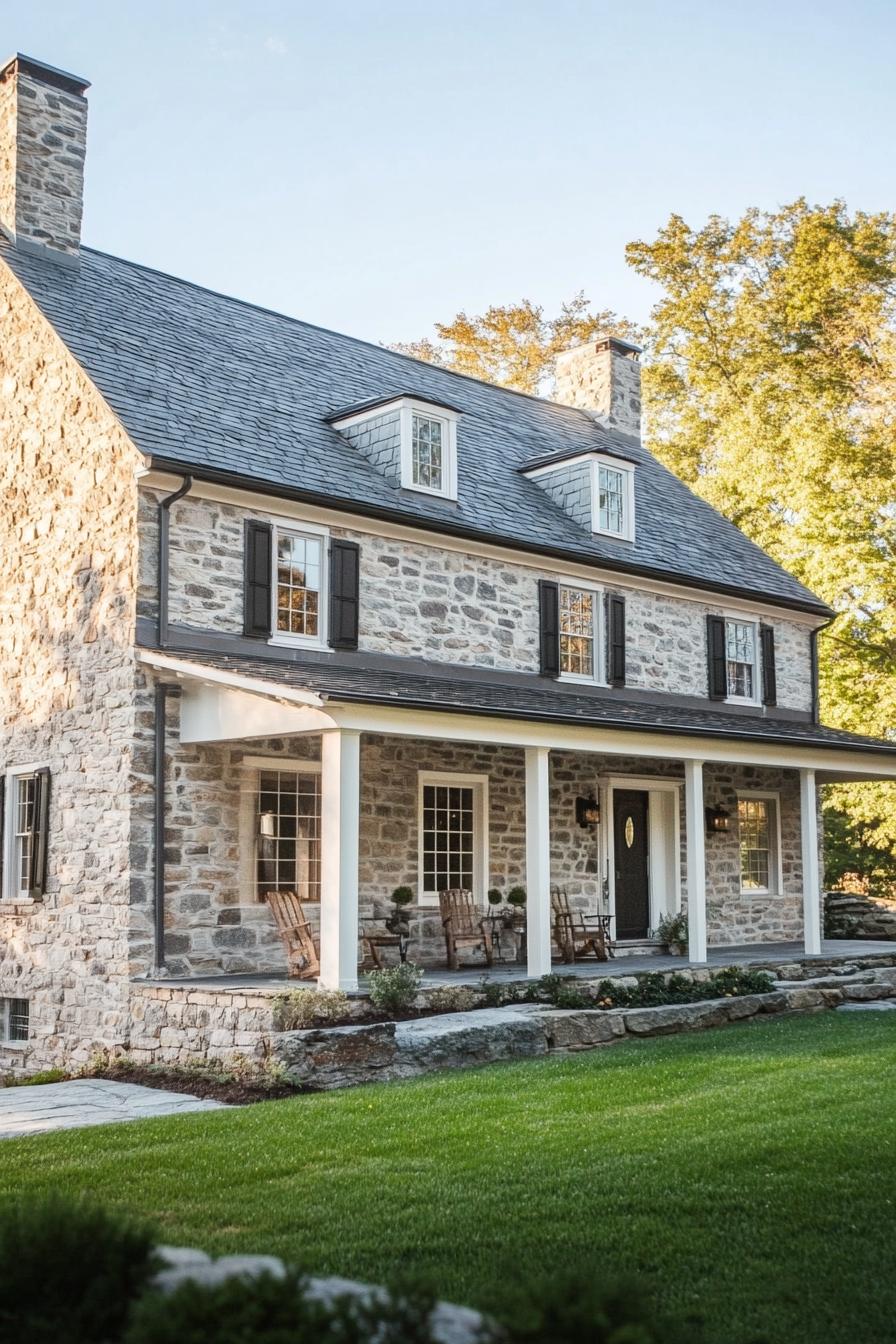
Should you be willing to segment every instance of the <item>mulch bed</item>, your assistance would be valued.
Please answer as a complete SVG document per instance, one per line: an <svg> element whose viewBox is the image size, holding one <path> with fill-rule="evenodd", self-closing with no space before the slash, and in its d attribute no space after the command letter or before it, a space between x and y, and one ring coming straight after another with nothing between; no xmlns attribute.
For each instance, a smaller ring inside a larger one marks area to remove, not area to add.
<svg viewBox="0 0 896 1344"><path fill-rule="evenodd" d="M240 1105L290 1097L300 1094L307 1089L280 1082L258 1082L219 1075L201 1070L191 1071L149 1066L131 1066L124 1068L112 1065L91 1073L92 1077L136 1084L173 1092L186 1093L205 1099L212 1099L231 1104Z"/></svg>

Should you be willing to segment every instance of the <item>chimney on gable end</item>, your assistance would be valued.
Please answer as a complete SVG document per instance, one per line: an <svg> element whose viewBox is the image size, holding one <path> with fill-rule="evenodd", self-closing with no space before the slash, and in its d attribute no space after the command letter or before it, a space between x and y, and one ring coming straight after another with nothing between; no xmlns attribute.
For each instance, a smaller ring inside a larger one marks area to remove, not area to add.
<svg viewBox="0 0 896 1344"><path fill-rule="evenodd" d="M640 346L613 336L601 336L561 353L556 357L554 400L590 412L608 427L639 438L641 433L641 389Z"/></svg>
<svg viewBox="0 0 896 1344"><path fill-rule="evenodd" d="M87 120L87 81L18 53L0 66L0 227L17 248L77 265L80 247Z"/></svg>

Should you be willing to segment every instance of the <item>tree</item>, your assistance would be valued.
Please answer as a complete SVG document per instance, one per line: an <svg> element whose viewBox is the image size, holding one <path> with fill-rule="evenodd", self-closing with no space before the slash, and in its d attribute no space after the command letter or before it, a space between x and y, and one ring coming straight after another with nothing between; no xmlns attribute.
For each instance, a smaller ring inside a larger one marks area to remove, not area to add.
<svg viewBox="0 0 896 1344"><path fill-rule="evenodd" d="M673 215L654 241L629 244L628 262L663 290L654 312L644 384L653 448L667 464L835 609L838 617L820 640L822 700L828 722L877 736L896 733L896 214L849 213L843 202L812 207L802 198L772 214L750 209L736 224L714 216L698 231ZM874 829L875 841L896 845L896 803L890 785L835 790L833 805Z"/></svg>
<svg viewBox="0 0 896 1344"><path fill-rule="evenodd" d="M483 314L472 316L460 311L449 323L435 323L438 342L426 338L394 347L401 352L470 376L525 392L545 395L550 393L555 357L561 351L606 332L636 342L640 337L639 328L608 310L592 311L590 301L580 292L562 306L557 317L546 317L542 307L525 298L517 303L490 307Z"/></svg>

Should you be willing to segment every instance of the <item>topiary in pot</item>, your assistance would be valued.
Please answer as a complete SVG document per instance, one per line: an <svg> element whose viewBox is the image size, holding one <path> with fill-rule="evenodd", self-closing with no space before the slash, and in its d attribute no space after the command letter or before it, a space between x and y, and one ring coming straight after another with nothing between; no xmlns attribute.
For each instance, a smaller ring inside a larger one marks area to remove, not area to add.
<svg viewBox="0 0 896 1344"><path fill-rule="evenodd" d="M503 900L502 892L496 888L488 889L487 896L489 904L493 906L498 906L502 904Z"/></svg>
<svg viewBox="0 0 896 1344"><path fill-rule="evenodd" d="M511 907L509 927L521 927L525 921L525 909L527 901L526 889L521 886L516 886L507 891L507 903Z"/></svg>

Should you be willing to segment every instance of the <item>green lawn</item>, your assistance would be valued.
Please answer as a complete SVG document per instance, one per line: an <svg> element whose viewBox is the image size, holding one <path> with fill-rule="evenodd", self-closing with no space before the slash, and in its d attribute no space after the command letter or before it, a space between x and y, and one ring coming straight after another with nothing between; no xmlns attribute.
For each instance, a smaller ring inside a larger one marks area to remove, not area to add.
<svg viewBox="0 0 896 1344"><path fill-rule="evenodd" d="M702 1315L711 1341L741 1344L761 1336L782 1343L889 1340L896 1334L896 1020L896 1014L855 1013L778 1020L689 1037L623 1044L601 1052L522 1063L212 1113L44 1136L0 1144L0 1187L5 1192L51 1188L80 1189L151 1216L166 1241L199 1245L218 1253L240 1249L278 1253L310 1269L387 1282L406 1270L425 1275L444 1297L485 1306L534 1274L581 1266L581 1273L635 1273L675 1316Z"/></svg>

